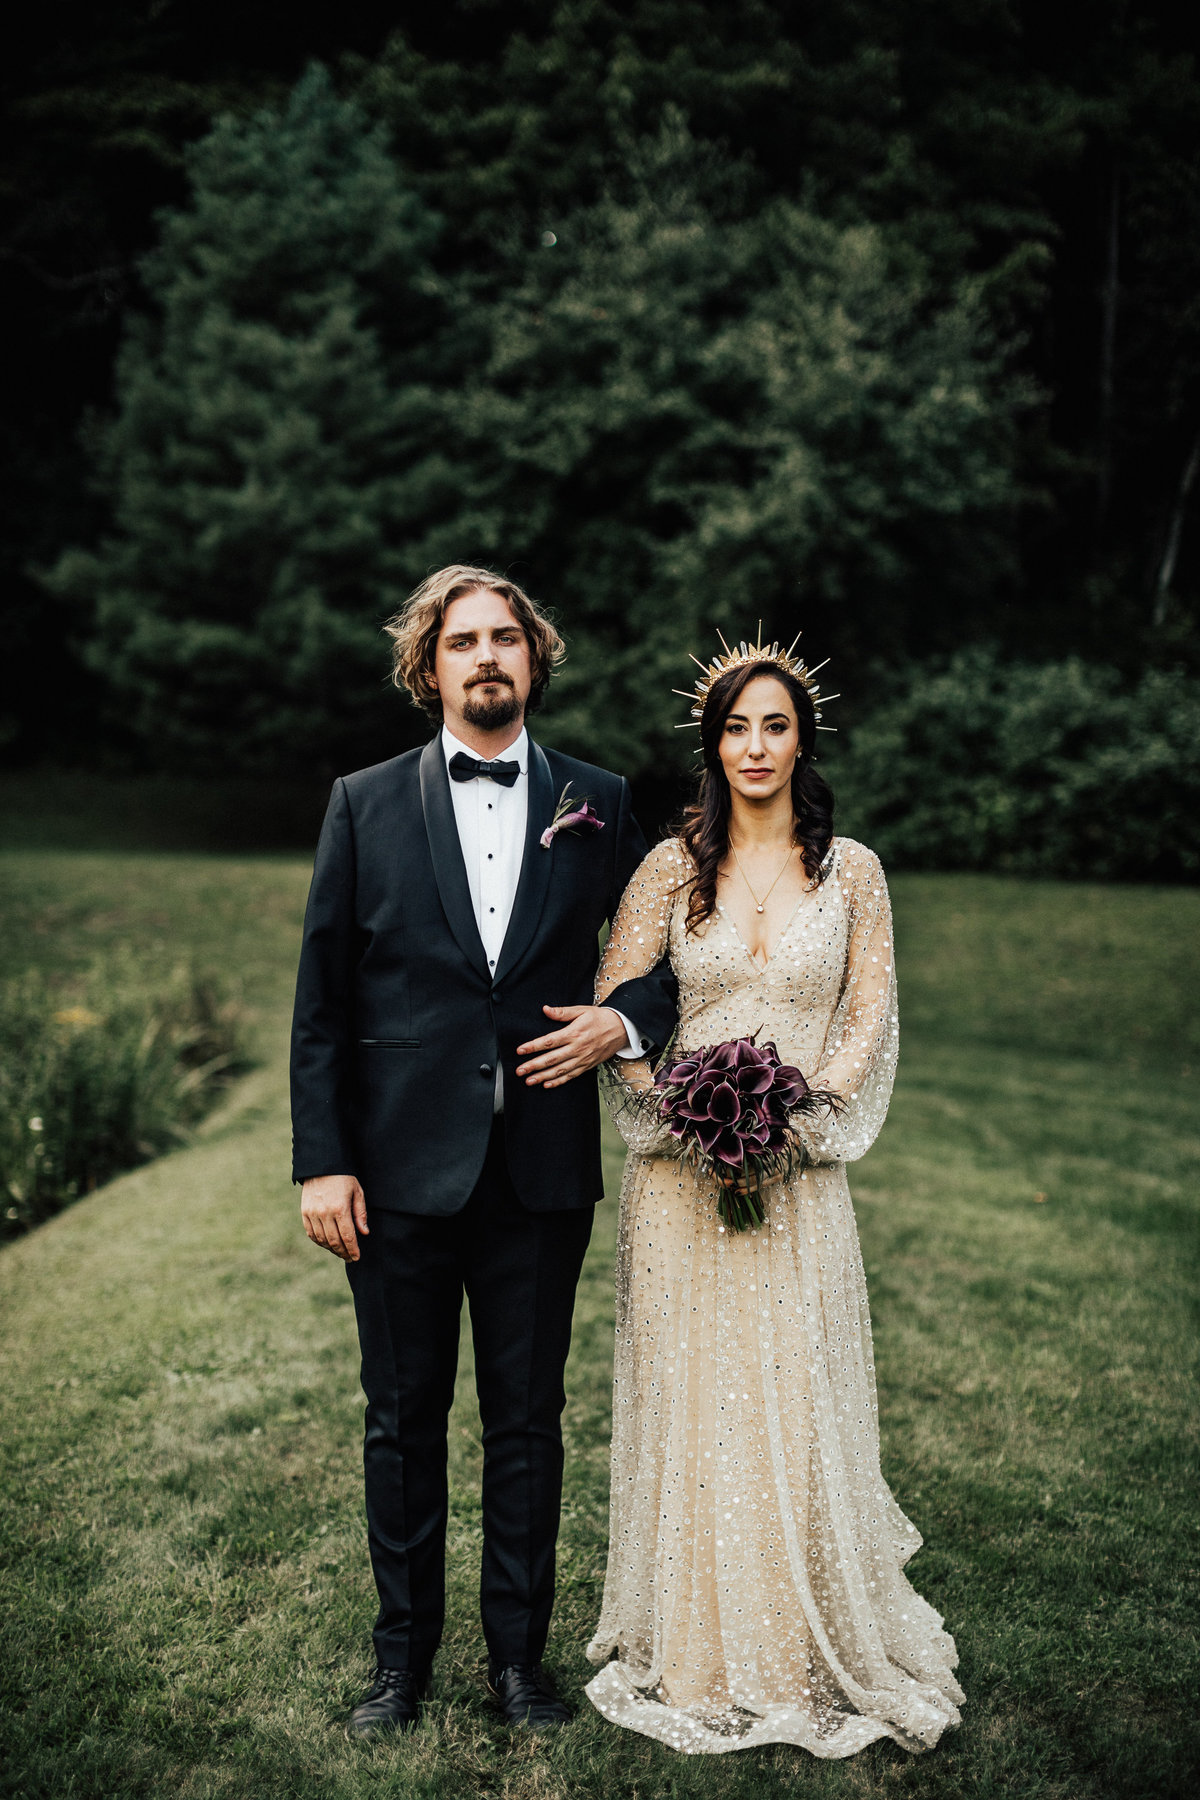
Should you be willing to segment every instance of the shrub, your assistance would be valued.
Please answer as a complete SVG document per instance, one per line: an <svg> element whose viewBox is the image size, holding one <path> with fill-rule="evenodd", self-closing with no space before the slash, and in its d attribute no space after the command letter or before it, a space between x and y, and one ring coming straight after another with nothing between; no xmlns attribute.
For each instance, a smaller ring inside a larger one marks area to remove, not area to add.
<svg viewBox="0 0 1200 1800"><path fill-rule="evenodd" d="M827 758L846 828L868 841L891 867L996 870L1057 876L1178 880L1200 875L1200 680L1179 671L1148 670L1133 684L1113 669L1073 658L1040 665L1014 663L985 648L961 652L942 670L909 669L896 693Z"/></svg>
<svg viewBox="0 0 1200 1800"><path fill-rule="evenodd" d="M234 1074L247 1066L236 1006L221 1000L212 982L182 970L152 996L135 991L112 970L92 976L81 1003L68 1005L42 978L31 976L0 989L0 1180L6 1193L0 1235L11 1235L34 1225L107 1180L181 1142Z"/></svg>

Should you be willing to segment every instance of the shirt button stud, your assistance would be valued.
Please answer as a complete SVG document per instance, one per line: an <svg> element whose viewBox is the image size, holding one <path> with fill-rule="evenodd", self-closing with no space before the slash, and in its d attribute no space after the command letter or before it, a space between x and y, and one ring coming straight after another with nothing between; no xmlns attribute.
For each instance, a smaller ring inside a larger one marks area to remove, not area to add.
<svg viewBox="0 0 1200 1800"><path fill-rule="evenodd" d="M494 1074L494 1070L492 1065L485 1063L480 1066L480 1075L486 1078L491 1078Z"/></svg>

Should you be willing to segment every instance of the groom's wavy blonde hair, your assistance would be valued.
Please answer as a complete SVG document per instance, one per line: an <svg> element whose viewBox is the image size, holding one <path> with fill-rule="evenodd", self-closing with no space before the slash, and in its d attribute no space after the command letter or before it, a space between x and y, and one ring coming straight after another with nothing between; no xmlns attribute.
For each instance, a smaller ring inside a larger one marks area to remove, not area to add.
<svg viewBox="0 0 1200 1800"><path fill-rule="evenodd" d="M532 684L525 711L532 714L540 704L553 671L566 656L565 644L547 614L515 583L485 568L469 565L450 565L431 574L417 587L399 611L383 627L393 645L392 683L405 689L435 724L442 720L442 704L433 680L436 646L448 606L456 599L483 588L505 599L529 643Z"/></svg>

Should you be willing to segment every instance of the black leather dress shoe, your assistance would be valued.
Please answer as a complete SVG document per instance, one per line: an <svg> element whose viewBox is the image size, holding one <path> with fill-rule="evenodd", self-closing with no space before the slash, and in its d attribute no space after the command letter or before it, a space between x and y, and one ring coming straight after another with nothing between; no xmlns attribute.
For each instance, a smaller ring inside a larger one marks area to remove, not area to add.
<svg viewBox="0 0 1200 1800"><path fill-rule="evenodd" d="M507 1722L511 1725L535 1731L558 1727L569 1722L572 1716L566 1705L557 1698L541 1665L512 1665L501 1669L489 1663L488 1690L499 1704Z"/></svg>
<svg viewBox="0 0 1200 1800"><path fill-rule="evenodd" d="M379 1666L376 1670L373 1685L364 1699L352 1712L347 1727L347 1735L354 1739L367 1739L395 1731L408 1731L418 1722L421 1701L429 1697L429 1675L420 1676L409 1670Z"/></svg>

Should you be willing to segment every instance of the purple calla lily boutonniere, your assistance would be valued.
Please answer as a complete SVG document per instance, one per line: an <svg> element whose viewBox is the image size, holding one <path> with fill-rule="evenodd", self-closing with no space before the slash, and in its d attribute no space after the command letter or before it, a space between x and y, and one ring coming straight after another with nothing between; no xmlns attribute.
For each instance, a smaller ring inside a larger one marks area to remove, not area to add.
<svg viewBox="0 0 1200 1800"><path fill-rule="evenodd" d="M577 798L570 796L568 783L559 797L551 823L541 835L540 842L542 848L549 849L555 836L561 831L590 834L604 829L604 822L599 816L588 797Z"/></svg>

